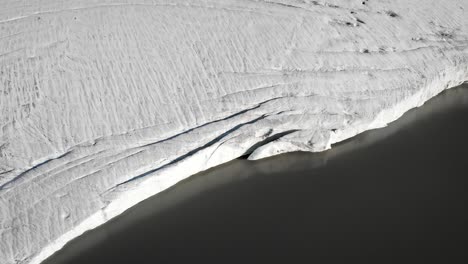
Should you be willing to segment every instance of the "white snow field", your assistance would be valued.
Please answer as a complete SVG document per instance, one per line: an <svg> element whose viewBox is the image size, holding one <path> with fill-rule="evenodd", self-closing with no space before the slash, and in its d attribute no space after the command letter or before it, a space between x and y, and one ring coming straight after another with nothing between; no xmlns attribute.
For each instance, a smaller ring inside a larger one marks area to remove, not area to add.
<svg viewBox="0 0 468 264"><path fill-rule="evenodd" d="M292 151L324 151L333 144L367 130L382 127L444 90L468 80L468 0L322 0L318 1L300 0L43 0L0 0L0 263L39 263L83 232L100 225L142 200L167 188L190 175L247 154L256 159Z"/></svg>

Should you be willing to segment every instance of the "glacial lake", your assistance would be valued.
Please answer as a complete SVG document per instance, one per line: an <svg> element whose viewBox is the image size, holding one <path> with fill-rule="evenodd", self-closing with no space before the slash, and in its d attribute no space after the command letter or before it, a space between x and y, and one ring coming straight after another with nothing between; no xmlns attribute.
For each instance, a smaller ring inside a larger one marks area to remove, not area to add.
<svg viewBox="0 0 468 264"><path fill-rule="evenodd" d="M334 146L332 150L321 153L291 153L254 162L240 159L196 175L145 201L104 225L77 238L43 263L50 264L156 263L262 263L271 262L294 263L346 263L350 262L379 263L424 263L429 260L444 263L468 263L468 84L443 92L420 108L412 110L386 128L369 131Z"/></svg>

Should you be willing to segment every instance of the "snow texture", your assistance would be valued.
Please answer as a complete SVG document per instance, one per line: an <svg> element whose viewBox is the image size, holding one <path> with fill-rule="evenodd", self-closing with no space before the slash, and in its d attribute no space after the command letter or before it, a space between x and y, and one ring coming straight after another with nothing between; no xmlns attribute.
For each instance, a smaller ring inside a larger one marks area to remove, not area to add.
<svg viewBox="0 0 468 264"><path fill-rule="evenodd" d="M0 260L1 264L20 263L39 263L76 236L105 222L142 200L163 190L193 174L244 155L257 159L291 151L324 151L333 144L367 130L382 127L444 90L468 80L468 0L322 0L318 1L300 0L43 0L0 0Z"/></svg>

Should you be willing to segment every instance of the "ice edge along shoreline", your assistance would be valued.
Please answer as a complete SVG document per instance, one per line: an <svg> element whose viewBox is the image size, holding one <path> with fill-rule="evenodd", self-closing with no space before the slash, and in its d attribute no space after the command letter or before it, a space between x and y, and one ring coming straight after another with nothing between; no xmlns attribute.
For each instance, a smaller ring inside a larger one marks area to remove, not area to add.
<svg viewBox="0 0 468 264"><path fill-rule="evenodd" d="M195 154L159 172L159 177L151 177L139 183L138 187L133 189L123 191L118 198L114 200L106 207L87 218L74 228L61 236L52 243L45 247L37 254L30 259L32 261L25 260L24 263L39 264L64 247L67 243L83 234L87 231L94 229L105 223L146 199L163 191L183 180L202 171L198 170L188 172L187 167L194 167L189 164L200 162L203 160L198 160L202 155L195 153ZM421 87L417 92L396 104L391 108L382 110L372 122L368 124L364 124L359 127L349 127L338 136L331 137L327 145L327 149L331 148L332 144L351 138L363 132L370 130L384 127L388 124L398 119L405 113L410 110L421 106L430 99L447 89L456 87L468 81L468 66L459 66L439 73L433 80L426 83L425 87ZM203 169L204 170L220 165L238 158L238 156L233 156ZM156 185L161 188L155 188Z"/></svg>

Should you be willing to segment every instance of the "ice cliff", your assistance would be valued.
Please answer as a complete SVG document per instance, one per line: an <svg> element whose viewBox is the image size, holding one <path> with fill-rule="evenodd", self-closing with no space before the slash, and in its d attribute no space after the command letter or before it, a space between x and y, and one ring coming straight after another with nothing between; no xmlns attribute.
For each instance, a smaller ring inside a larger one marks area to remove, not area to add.
<svg viewBox="0 0 468 264"><path fill-rule="evenodd" d="M138 202L167 188L179 181L200 171L248 154L251 160L291 151L324 151L334 144L366 130L382 127L444 90L468 80L468 0L319 0L204 0L48 0L36 1L0 0L0 263L39 263L76 236L107 221Z"/></svg>

